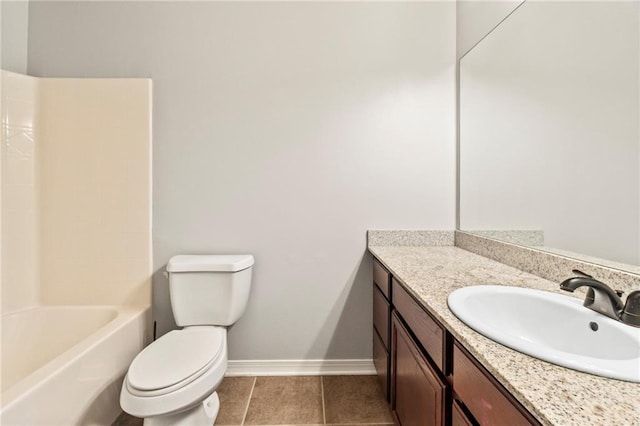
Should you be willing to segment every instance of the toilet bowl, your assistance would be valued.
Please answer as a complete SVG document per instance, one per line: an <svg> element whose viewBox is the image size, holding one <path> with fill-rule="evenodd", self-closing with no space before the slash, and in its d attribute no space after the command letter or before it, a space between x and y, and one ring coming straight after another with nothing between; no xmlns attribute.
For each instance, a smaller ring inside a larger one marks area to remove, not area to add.
<svg viewBox="0 0 640 426"><path fill-rule="evenodd" d="M190 411L204 411L209 425L212 425L218 412L207 406L207 401L222 380L227 366L226 328L204 326L187 328L168 333L144 349L136 358L131 365L124 381L120 399L122 408L131 415L145 418L145 424L159 424L157 418L155 423L146 420L150 418L179 414L183 416L173 416L169 424L175 424L180 417L187 417Z"/></svg>
<svg viewBox="0 0 640 426"><path fill-rule="evenodd" d="M176 322L185 328L169 332L152 343L136 356L129 368L124 380L120 397L120 404L124 411L134 416L144 418L144 426L170 425L211 426L215 421L220 405L216 389L223 379L227 366L227 326L233 324L244 311L248 297L253 256L175 256L166 267L169 272L172 306Z"/></svg>

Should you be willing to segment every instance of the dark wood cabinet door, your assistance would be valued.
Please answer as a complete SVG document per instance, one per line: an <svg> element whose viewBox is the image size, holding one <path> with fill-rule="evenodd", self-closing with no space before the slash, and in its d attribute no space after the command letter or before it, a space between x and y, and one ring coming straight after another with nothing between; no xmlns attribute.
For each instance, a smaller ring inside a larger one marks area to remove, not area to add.
<svg viewBox="0 0 640 426"><path fill-rule="evenodd" d="M458 402L454 399L452 407L452 426L474 426L473 422L464 411Z"/></svg>
<svg viewBox="0 0 640 426"><path fill-rule="evenodd" d="M388 373L389 369L389 357L388 353L375 329L373 330L373 360L377 375L385 397L388 402L389 400L389 377Z"/></svg>
<svg viewBox="0 0 640 426"><path fill-rule="evenodd" d="M422 354L413 340L394 312L392 319L392 410L397 424L404 426L440 426L444 425L445 399L445 385Z"/></svg>

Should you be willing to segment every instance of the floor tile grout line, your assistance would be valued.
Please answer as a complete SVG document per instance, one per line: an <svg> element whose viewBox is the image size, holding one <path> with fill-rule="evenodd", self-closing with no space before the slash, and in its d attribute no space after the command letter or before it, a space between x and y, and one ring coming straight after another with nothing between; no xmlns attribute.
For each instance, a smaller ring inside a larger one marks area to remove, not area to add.
<svg viewBox="0 0 640 426"><path fill-rule="evenodd" d="M241 425L242 426L244 426L248 412L256 382L258 377L254 377L254 378L247 402L245 410L242 418Z"/></svg>
<svg viewBox="0 0 640 426"><path fill-rule="evenodd" d="M325 404L324 391L323 376L320 376L321 392L322 412L323 421L323 425L326 425L326 419Z"/></svg>

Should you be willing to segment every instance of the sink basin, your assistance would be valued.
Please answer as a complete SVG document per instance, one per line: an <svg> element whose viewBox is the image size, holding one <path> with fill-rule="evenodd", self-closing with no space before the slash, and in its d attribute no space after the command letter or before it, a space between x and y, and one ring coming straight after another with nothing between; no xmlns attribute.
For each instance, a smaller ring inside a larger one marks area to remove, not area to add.
<svg viewBox="0 0 640 426"><path fill-rule="evenodd" d="M460 320L473 329L491 339L506 346L534 357L565 367L605 377L640 383L640 328L629 326L597 313L582 306L582 301L575 298L538 290L516 287L484 285L461 288L451 293L448 298L449 308Z"/></svg>

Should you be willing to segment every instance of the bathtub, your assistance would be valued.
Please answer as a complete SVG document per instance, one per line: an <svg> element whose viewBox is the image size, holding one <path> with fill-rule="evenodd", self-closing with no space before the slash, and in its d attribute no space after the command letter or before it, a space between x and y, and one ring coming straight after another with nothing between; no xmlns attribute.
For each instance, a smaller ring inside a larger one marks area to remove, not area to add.
<svg viewBox="0 0 640 426"><path fill-rule="evenodd" d="M98 306L49 306L34 308L1 316L1 392L0 425L65 425L86 424L110 425L120 413L119 396L122 380L131 361L149 341L150 308Z"/></svg>

